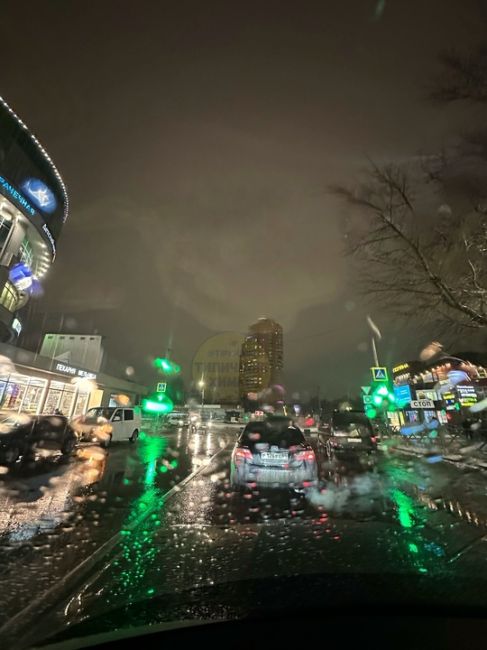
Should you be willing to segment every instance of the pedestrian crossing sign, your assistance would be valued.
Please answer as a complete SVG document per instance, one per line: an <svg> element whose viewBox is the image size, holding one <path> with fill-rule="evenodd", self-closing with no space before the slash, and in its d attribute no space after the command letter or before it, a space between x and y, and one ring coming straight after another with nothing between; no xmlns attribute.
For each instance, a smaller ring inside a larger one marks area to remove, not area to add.
<svg viewBox="0 0 487 650"><path fill-rule="evenodd" d="M374 381L379 381L387 382L388 380L388 376L386 367L371 367L372 376Z"/></svg>
<svg viewBox="0 0 487 650"><path fill-rule="evenodd" d="M165 382L159 382L157 385L157 392L166 392L167 383Z"/></svg>

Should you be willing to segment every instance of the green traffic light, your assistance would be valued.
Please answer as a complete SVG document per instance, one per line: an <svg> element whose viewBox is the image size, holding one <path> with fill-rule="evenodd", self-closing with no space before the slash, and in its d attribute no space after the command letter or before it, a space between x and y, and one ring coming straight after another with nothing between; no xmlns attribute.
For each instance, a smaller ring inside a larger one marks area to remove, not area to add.
<svg viewBox="0 0 487 650"><path fill-rule="evenodd" d="M153 366L158 369L162 371L164 374L171 375L179 374L182 371L179 365L169 359L165 358L156 358L153 362Z"/></svg>
<svg viewBox="0 0 487 650"><path fill-rule="evenodd" d="M366 415L369 419L373 419L376 417L377 413L376 409L370 407L365 411Z"/></svg>

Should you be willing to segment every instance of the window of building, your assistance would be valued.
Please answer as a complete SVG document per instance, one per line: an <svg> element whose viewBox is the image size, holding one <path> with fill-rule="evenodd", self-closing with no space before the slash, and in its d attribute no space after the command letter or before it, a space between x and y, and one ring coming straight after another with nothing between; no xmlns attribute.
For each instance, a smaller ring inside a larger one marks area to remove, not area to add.
<svg viewBox="0 0 487 650"><path fill-rule="evenodd" d="M22 263L29 267L31 269L33 269L34 255L32 247L28 239L24 238L20 246L19 253L19 257Z"/></svg>
<svg viewBox="0 0 487 650"><path fill-rule="evenodd" d="M14 287L10 282L6 282L1 292L0 297L0 305L1 305L11 312L15 312L18 301L18 296L17 292Z"/></svg>

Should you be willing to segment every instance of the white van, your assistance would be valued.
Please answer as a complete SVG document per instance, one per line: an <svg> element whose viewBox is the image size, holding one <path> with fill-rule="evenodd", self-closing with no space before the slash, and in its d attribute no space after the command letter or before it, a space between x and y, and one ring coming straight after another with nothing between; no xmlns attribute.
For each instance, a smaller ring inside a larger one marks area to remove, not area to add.
<svg viewBox="0 0 487 650"><path fill-rule="evenodd" d="M88 410L86 414L74 419L71 424L82 440L88 440L94 442L99 442L102 446L107 447L113 441L120 441L129 440L131 443L136 441L141 430L141 413L139 407L96 407Z"/></svg>

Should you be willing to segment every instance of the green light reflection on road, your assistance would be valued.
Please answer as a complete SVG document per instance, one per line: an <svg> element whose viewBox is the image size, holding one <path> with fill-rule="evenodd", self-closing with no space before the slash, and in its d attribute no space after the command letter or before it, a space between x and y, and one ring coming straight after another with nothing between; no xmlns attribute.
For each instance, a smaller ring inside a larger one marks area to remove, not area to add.
<svg viewBox="0 0 487 650"><path fill-rule="evenodd" d="M121 555L114 565L113 585L108 595L108 600L122 597L124 603L135 602L155 593L155 587L145 588L142 592L140 586L148 571L152 569L158 550L154 542L154 537L161 524L161 512L164 506L163 493L154 483L158 474L158 466L161 462L160 470L169 462L165 457L168 444L167 438L147 435L142 443L138 444L137 453L140 462L146 467L142 482L144 488L142 493L132 501L129 513L122 527Z"/></svg>

